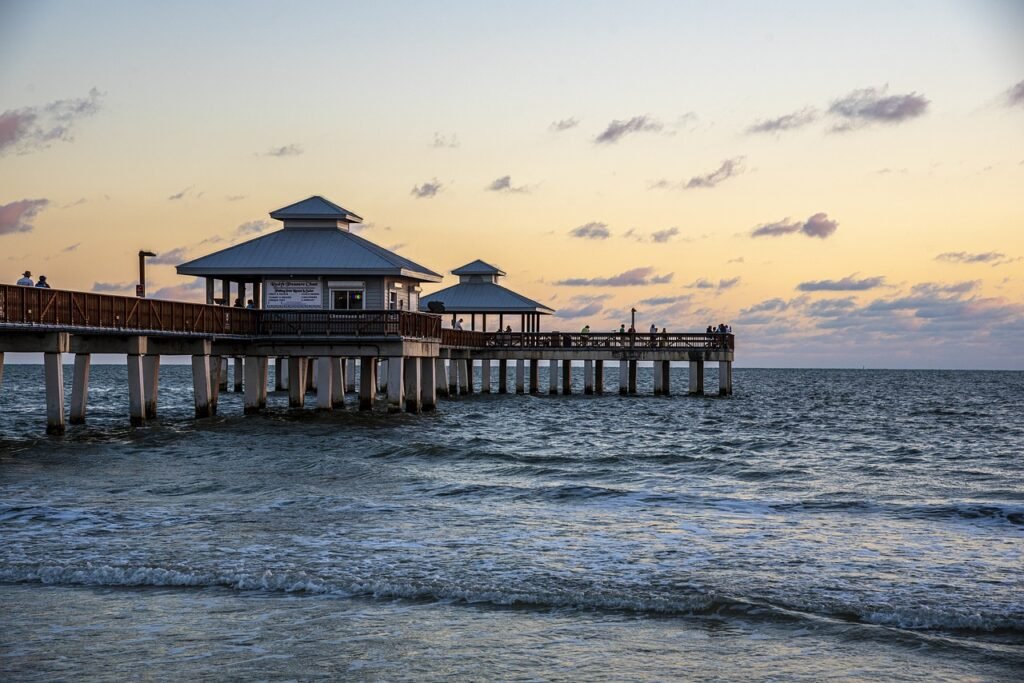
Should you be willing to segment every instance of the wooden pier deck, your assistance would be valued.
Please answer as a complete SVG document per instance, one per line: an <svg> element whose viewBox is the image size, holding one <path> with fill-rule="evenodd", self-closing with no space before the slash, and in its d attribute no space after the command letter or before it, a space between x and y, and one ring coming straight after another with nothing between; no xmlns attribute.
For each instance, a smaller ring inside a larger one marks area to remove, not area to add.
<svg viewBox="0 0 1024 683"><path fill-rule="evenodd" d="M275 359L276 389L288 389L291 407L302 408L309 389L315 390L317 409L345 407L346 393L358 392L360 410L374 409L379 389L385 393L389 411L435 410L438 397L473 393L474 366L480 365L480 392L493 390L492 367L497 372L497 391L508 392L509 363L514 365L516 393L540 392L540 362L548 362L548 393L571 393L573 361L583 364L585 394L604 391L604 362L618 362L620 394L635 394L638 362L654 363L654 393L671 395L669 367L673 361L689 364L688 395L704 394L704 362L719 363L719 395L731 395L735 341L733 335L694 333L638 334L623 333L483 332L442 329L440 315L397 310L319 311L269 311L0 284L0 388L5 352L43 352L48 433L65 431L64 354L74 354L70 423L85 422L92 353L128 354L130 421L138 425L157 415L160 357L191 356L197 418L216 414L218 391L228 388L228 358L235 358L234 389L244 391L245 412L257 412L266 406L269 358Z"/></svg>

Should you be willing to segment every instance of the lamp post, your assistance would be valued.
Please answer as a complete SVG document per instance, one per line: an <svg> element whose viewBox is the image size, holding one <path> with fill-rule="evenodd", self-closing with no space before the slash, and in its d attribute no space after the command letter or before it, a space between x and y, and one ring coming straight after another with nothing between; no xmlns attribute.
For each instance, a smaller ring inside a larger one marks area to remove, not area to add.
<svg viewBox="0 0 1024 683"><path fill-rule="evenodd" d="M631 331L635 332L636 329L635 324L635 315L637 311L637 309L633 308L631 308L631 328L630 326Z"/></svg>
<svg viewBox="0 0 1024 683"><path fill-rule="evenodd" d="M139 283L136 289L136 296L140 298L145 298L145 257L154 257L157 255L151 251L141 250L138 252L139 260Z"/></svg>

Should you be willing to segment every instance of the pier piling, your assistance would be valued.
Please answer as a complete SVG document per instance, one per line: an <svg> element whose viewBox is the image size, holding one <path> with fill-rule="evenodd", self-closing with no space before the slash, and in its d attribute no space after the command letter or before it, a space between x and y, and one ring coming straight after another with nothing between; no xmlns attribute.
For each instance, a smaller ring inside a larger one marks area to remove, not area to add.
<svg viewBox="0 0 1024 683"><path fill-rule="evenodd" d="M44 369L46 389L47 424L47 434L63 434L65 430L63 364L62 353L45 352L44 357Z"/></svg>
<svg viewBox="0 0 1024 683"><path fill-rule="evenodd" d="M374 404L376 397L376 379L375 375L376 363L376 359L371 357L362 357L360 360L360 385L359 408L362 411L368 411L373 409Z"/></svg>
<svg viewBox="0 0 1024 683"><path fill-rule="evenodd" d="M387 382L387 392L388 412L399 412L403 409L404 397L404 383L403 379L404 371L403 357L393 357L388 359L387 364L388 377Z"/></svg>
<svg viewBox="0 0 1024 683"><path fill-rule="evenodd" d="M202 354L192 355L192 366L195 414L197 418L211 417L211 396L214 383L211 370L211 356Z"/></svg>
<svg viewBox="0 0 1024 683"><path fill-rule="evenodd" d="M604 361L599 359L595 361L595 390L598 395L604 394Z"/></svg>
<svg viewBox="0 0 1024 683"><path fill-rule="evenodd" d="M439 384L436 374L438 366L437 360L429 357L424 357L419 359L420 365L420 370L421 406L423 411L428 412L436 410L437 402L437 389Z"/></svg>
<svg viewBox="0 0 1024 683"><path fill-rule="evenodd" d="M688 394L696 396L704 394L704 360L689 360Z"/></svg>
<svg viewBox="0 0 1024 683"><path fill-rule="evenodd" d="M628 391L628 362L624 359L619 361L619 395L627 395Z"/></svg>
<svg viewBox="0 0 1024 683"><path fill-rule="evenodd" d="M584 362L584 393L591 396L594 392L594 376L593 361L587 358Z"/></svg>
<svg viewBox="0 0 1024 683"><path fill-rule="evenodd" d="M548 393L553 395L557 394L558 378L558 361L552 358L549 362L549 382Z"/></svg>
<svg viewBox="0 0 1024 683"><path fill-rule="evenodd" d="M508 362L505 358L498 361L498 394L506 394L508 391L507 381L508 383Z"/></svg>
<svg viewBox="0 0 1024 683"><path fill-rule="evenodd" d="M260 396L259 385L260 363L263 359L257 356L249 355L244 358L244 366L243 370L245 375L243 387L244 394L243 399L243 411L246 415L259 413L260 407Z"/></svg>
<svg viewBox="0 0 1024 683"><path fill-rule="evenodd" d="M531 395L535 395L539 393L539 360L535 358L529 360L529 392Z"/></svg>
<svg viewBox="0 0 1024 683"><path fill-rule="evenodd" d="M75 353L74 370L70 416L70 424L84 424L86 420L86 414L89 378L91 365L91 355L86 353Z"/></svg>
<svg viewBox="0 0 1024 683"><path fill-rule="evenodd" d="M332 357L330 363L331 385L331 398L332 408L345 408L345 367L346 363L344 358Z"/></svg>
<svg viewBox="0 0 1024 683"><path fill-rule="evenodd" d="M320 356L316 358L316 371L317 375L316 388L316 405L318 410L333 410L333 383L332 358L328 356Z"/></svg>
<svg viewBox="0 0 1024 683"><path fill-rule="evenodd" d="M406 357L404 360L404 373L405 407L406 411L412 413L417 413L421 412L422 406L421 383L421 365L420 358L414 357Z"/></svg>
<svg viewBox="0 0 1024 683"><path fill-rule="evenodd" d="M571 383L572 379L572 365L571 360L567 359L562 361L562 391L563 395L571 395L572 391L572 387Z"/></svg>
<svg viewBox="0 0 1024 683"><path fill-rule="evenodd" d="M491 360L489 359L485 358L481 360L481 393L485 393L487 394L491 393Z"/></svg>
<svg viewBox="0 0 1024 683"><path fill-rule="evenodd" d="M135 337L129 340L129 351L127 358L129 405L130 422L132 426L140 426L144 424L146 419L145 398L145 386L143 364L144 355L146 351L146 337Z"/></svg>
<svg viewBox="0 0 1024 683"><path fill-rule="evenodd" d="M148 354L143 357L143 378L144 400L144 411L146 419L153 419L157 418L158 404L159 376L160 364L160 355L156 354Z"/></svg>
<svg viewBox="0 0 1024 683"><path fill-rule="evenodd" d="M525 382L526 362L523 358L516 361L516 367L515 390L516 394L525 394Z"/></svg>
<svg viewBox="0 0 1024 683"><path fill-rule="evenodd" d="M289 404L289 408L303 408L307 384L306 372L307 370L307 359L303 357L293 357L288 357L288 370Z"/></svg>

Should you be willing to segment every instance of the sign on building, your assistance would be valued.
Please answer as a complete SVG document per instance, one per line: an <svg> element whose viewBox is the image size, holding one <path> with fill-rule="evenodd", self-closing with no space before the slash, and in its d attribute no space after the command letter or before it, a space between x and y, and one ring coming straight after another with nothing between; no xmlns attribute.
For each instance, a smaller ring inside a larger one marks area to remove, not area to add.
<svg viewBox="0 0 1024 683"><path fill-rule="evenodd" d="M287 279L281 280L267 279L265 283L265 309L323 309L323 298L321 282L317 280L299 280Z"/></svg>

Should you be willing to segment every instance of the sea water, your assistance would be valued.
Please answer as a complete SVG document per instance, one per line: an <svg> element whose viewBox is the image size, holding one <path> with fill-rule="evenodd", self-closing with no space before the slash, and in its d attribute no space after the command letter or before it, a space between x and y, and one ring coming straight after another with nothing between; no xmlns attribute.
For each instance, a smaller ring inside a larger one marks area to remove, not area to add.
<svg viewBox="0 0 1024 683"><path fill-rule="evenodd" d="M441 401L434 415L289 411L285 395L272 394L266 415L243 417L240 394L221 393L218 418L194 421L189 367L161 368L160 418L144 428L128 428L125 367L93 367L88 425L46 438L42 367L7 365L0 396L0 673L5 680L189 679L504 680L1019 680L1024 672L1024 372L736 370L734 397L581 396L556 396L476 395ZM686 390L685 368L673 368L672 389ZM641 392L652 393L650 369L640 369ZM712 366L707 387L718 388Z"/></svg>

